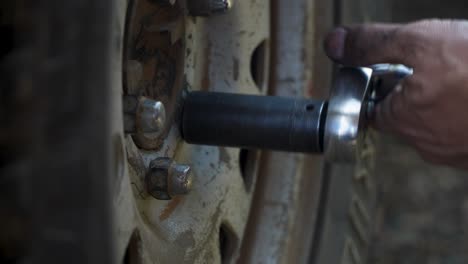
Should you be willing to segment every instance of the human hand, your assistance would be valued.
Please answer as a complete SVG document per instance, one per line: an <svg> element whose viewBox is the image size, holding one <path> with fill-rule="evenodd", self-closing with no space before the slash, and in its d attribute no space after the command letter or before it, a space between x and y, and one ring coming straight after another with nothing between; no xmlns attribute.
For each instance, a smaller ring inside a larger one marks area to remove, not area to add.
<svg viewBox="0 0 468 264"><path fill-rule="evenodd" d="M435 163L449 165L468 169L468 21L458 20L426 20L408 24L371 24L337 28L327 36L325 43L325 51L330 58L338 63L350 66L366 66L381 63L403 64L412 68L415 72L401 83L401 87L397 87L383 102L377 105L374 124L380 131L387 131L397 135L417 149L425 160Z"/></svg>

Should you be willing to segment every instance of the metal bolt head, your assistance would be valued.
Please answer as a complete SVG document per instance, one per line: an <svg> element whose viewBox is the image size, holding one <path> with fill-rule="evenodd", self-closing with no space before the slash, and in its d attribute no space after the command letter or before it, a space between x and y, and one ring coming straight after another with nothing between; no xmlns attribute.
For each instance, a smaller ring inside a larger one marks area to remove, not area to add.
<svg viewBox="0 0 468 264"><path fill-rule="evenodd" d="M232 3L231 0L190 0L192 1L187 1L188 9L189 9L189 13L194 16L209 16L215 14L219 14L227 12L232 7Z"/></svg>
<svg viewBox="0 0 468 264"><path fill-rule="evenodd" d="M162 157L154 160L150 163L150 167L145 179L146 187L150 195L159 200L170 200L173 196L182 195L189 193L192 187L192 175L190 166L176 163L170 158L166 157Z"/></svg>
<svg viewBox="0 0 468 264"><path fill-rule="evenodd" d="M124 123L124 127L125 133L132 134L142 134L147 137L154 138L158 137L164 130L166 121L166 111L163 103L146 97L127 95L123 97Z"/></svg>
<svg viewBox="0 0 468 264"><path fill-rule="evenodd" d="M170 176L168 182L168 192L171 196L174 195L181 195L189 193L192 187L192 177L191 170L190 166L182 164L177 164L173 163L169 174Z"/></svg>
<svg viewBox="0 0 468 264"><path fill-rule="evenodd" d="M154 137L158 136L164 129L165 124L166 120L166 115L165 108L162 102L149 99L144 97L140 97L139 104L137 114L137 128L146 135Z"/></svg>

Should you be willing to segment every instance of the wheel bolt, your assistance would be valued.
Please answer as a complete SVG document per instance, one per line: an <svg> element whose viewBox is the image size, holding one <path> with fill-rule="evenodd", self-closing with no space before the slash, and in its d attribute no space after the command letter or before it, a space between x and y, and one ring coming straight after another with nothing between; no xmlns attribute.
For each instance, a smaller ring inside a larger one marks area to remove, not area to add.
<svg viewBox="0 0 468 264"><path fill-rule="evenodd" d="M139 103L139 108L137 114L137 124L143 133L158 133L162 131L164 126L166 117L165 108L162 102L149 99L145 98L140 98Z"/></svg>
<svg viewBox="0 0 468 264"><path fill-rule="evenodd" d="M169 200L178 195L184 195L190 192L192 185L192 181L193 179L190 166L182 164L178 164L168 157L162 157L154 160L150 163L149 170L145 178L146 187L149 194L155 198L161 200Z"/></svg>
<svg viewBox="0 0 468 264"><path fill-rule="evenodd" d="M166 120L166 114L164 105L162 102L150 99L145 97L125 96L123 101L124 113L124 122L125 132L131 134L141 133L149 137L157 137L163 132Z"/></svg>

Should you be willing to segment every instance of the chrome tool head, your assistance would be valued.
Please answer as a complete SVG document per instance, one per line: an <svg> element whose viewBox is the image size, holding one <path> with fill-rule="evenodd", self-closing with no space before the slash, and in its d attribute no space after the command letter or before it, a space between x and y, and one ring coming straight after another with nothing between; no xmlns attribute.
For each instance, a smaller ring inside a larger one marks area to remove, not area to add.
<svg viewBox="0 0 468 264"><path fill-rule="evenodd" d="M412 74L412 69L402 65L382 64L377 64L368 68L342 67L339 70L332 88L329 101L324 131L324 152L326 160L333 162L354 162L362 148L363 140L369 121L373 116L374 106L386 97L398 84L405 77Z"/></svg>

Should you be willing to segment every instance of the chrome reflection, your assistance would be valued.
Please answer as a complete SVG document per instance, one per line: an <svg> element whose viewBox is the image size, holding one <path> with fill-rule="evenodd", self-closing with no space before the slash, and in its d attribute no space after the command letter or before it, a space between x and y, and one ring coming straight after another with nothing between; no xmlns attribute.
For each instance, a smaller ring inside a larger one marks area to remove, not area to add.
<svg viewBox="0 0 468 264"><path fill-rule="evenodd" d="M366 96L367 90L372 73L372 69L368 68L361 68L341 67L339 71L331 92L325 129L324 138L324 147L325 157L328 161L337 162L351 162L355 161L357 151L360 137L362 136L360 132L365 125L361 114L363 109L362 105Z"/></svg>

